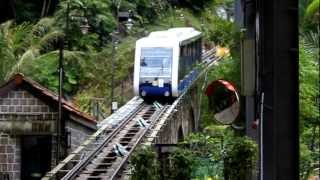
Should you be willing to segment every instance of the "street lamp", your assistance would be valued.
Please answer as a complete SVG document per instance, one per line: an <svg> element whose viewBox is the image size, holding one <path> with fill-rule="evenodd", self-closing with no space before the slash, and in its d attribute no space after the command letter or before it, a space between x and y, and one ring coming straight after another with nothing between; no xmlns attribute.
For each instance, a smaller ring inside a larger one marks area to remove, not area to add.
<svg viewBox="0 0 320 180"><path fill-rule="evenodd" d="M84 16L82 24L80 25L80 29L83 35L84 34L85 35L86 34L90 31L89 30L90 27L88 23L88 19L85 17Z"/></svg>
<svg viewBox="0 0 320 180"><path fill-rule="evenodd" d="M115 110L116 112L117 106L117 102L114 101L114 78L115 62L116 44L117 42L116 35L118 32L116 31L112 33L111 32L112 44L112 57L111 74L111 95L110 93L111 97L111 112L112 114Z"/></svg>
<svg viewBox="0 0 320 180"><path fill-rule="evenodd" d="M125 24L128 30L131 30L133 26L133 20L129 17L127 22Z"/></svg>
<svg viewBox="0 0 320 180"><path fill-rule="evenodd" d="M56 124L57 142L56 153L57 155L56 160L56 164L58 164L61 156L61 148L62 136L67 135L64 131L64 127L65 123L63 119L62 105L63 93L63 89L64 69L63 63L64 59L64 52L65 37L68 37L69 29L69 2L68 0L67 10L66 27L65 31L65 35L59 38L59 65L58 69L59 75L58 99L58 118ZM79 27L80 29L83 34L87 34L89 30L90 26L89 27L88 21L86 17L81 17L84 18L80 26ZM70 50L70 46L69 39L67 39L67 42L68 50Z"/></svg>

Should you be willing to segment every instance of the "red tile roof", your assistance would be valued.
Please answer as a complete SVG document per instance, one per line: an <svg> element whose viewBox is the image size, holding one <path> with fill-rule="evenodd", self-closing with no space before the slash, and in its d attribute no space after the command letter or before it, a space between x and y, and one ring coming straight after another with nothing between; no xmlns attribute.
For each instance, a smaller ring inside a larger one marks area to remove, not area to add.
<svg viewBox="0 0 320 180"><path fill-rule="evenodd" d="M0 95L7 92L12 89L12 88L17 87L25 83L29 85L35 90L43 96L44 96L52 100L57 103L58 103L58 95L50 90L42 86L38 83L26 77L23 74L19 73L15 75L10 79L10 80L0 87ZM90 123L91 124L95 124L97 123L95 119L91 116L79 110L73 103L69 102L64 99L62 99L62 106L64 110Z"/></svg>

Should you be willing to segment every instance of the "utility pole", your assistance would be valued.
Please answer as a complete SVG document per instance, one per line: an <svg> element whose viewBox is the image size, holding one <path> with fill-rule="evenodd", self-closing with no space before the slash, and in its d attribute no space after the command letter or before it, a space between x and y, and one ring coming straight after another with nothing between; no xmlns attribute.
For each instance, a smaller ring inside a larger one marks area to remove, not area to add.
<svg viewBox="0 0 320 180"><path fill-rule="evenodd" d="M262 163L261 175L261 179L266 180L278 180L282 179L299 180L299 87L298 83L299 78L298 43L298 0L271 0L267 1L259 0L257 4L259 16L258 35L259 40L258 49L258 68L259 95L265 100L262 102L261 115L261 143L263 151L261 159Z"/></svg>
<svg viewBox="0 0 320 180"><path fill-rule="evenodd" d="M260 180L278 180L282 179L299 180L299 174L299 105L298 106L299 95L298 76L299 78L298 65L298 0L272 0L268 1L260 0L237 0L236 5L236 21L241 29L241 72L242 94L245 100L244 106L245 108L246 130L247 135L256 140L259 144L260 155L259 170Z"/></svg>
<svg viewBox="0 0 320 180"><path fill-rule="evenodd" d="M115 110L117 105L116 106L116 102L114 102L114 81L115 65L115 60L116 56L115 58L116 48L115 50L116 46L116 41L115 37L116 38L114 33L112 33L112 54L111 71L111 99L110 97L111 101L111 113L114 113Z"/></svg>
<svg viewBox="0 0 320 180"><path fill-rule="evenodd" d="M65 36L67 40L67 48L70 52L71 48L71 46L69 36L68 37L69 33L69 26L70 22L68 21L70 21L69 17L70 11L70 0L68 0L67 3L66 19L66 23Z"/></svg>
<svg viewBox="0 0 320 180"><path fill-rule="evenodd" d="M64 43L64 39L62 36L59 40L59 85L58 92L59 90L58 101L58 118L56 124L57 142L56 153L57 155L56 160L56 164L58 164L60 159L61 153L61 146L62 128L65 128L61 126L65 124L61 121L63 121L62 106L63 88L63 76L64 72L63 61L63 55Z"/></svg>
<svg viewBox="0 0 320 180"><path fill-rule="evenodd" d="M116 35L120 33L119 13L120 6L121 4L121 0L119 0L118 4L116 6L116 17L117 27L115 31L111 34L112 42L112 60L111 69L112 67L111 74L111 94L110 92L111 100L111 115L117 108L117 102L114 101L114 89L115 84L114 80L115 72L115 67L116 51L116 47L117 39ZM115 1L114 2L115 4Z"/></svg>

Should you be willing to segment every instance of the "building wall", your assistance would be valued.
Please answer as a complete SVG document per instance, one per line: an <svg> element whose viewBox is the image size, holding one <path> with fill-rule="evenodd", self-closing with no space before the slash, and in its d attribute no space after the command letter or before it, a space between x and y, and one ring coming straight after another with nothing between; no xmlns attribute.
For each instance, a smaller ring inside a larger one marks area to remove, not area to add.
<svg viewBox="0 0 320 180"><path fill-rule="evenodd" d="M33 133L37 132L42 133L49 133L54 132L54 123L58 117L58 113L54 109L47 105L41 100L35 97L27 91L20 89L16 89L0 97L0 131L5 132L11 134L23 134L32 132Z"/></svg>
<svg viewBox="0 0 320 180"><path fill-rule="evenodd" d="M64 155L66 156L72 152L84 142L88 137L89 136L95 132L95 130L88 128L84 126L79 123L69 119L66 122L66 132L68 132L68 134L65 140L66 143L70 143L71 144L67 144L66 147L67 149L61 151L65 151L62 153L68 153ZM51 155L52 159L51 164L51 168L54 168L56 165L56 146L57 146L56 142L57 142L55 137L53 135L52 140L52 148ZM62 160L64 159L60 159L60 161Z"/></svg>
<svg viewBox="0 0 320 180"><path fill-rule="evenodd" d="M69 153L73 151L87 139L88 137L89 136L95 132L95 131L84 126L76 122L72 121L67 121L66 128L67 132L69 132L71 137L70 138L71 142L70 147L68 150L68 154Z"/></svg>
<svg viewBox="0 0 320 180"><path fill-rule="evenodd" d="M58 117L58 112L53 108L27 91L22 89L15 89L4 95L0 96L0 180L7 178L20 180L21 176L21 148L20 137L26 135L52 135L55 131L55 123ZM88 136L94 132L94 130L72 120L68 119L66 121L66 130L70 132L71 142L70 148L66 150L68 154L79 146ZM52 136L52 148L51 152L52 156L51 161L51 167L54 167L56 163L56 140L55 136Z"/></svg>
<svg viewBox="0 0 320 180"><path fill-rule="evenodd" d="M0 179L4 179L9 178L10 180L13 179L20 179L20 168L21 170L20 163L21 159L20 154L20 139L14 136L11 136L7 134L3 133L0 132Z"/></svg>

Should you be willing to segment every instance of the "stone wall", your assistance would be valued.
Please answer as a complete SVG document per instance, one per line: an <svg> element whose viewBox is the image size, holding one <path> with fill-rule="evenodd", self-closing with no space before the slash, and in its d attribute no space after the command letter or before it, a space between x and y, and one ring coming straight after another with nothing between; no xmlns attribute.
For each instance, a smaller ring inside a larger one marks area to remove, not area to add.
<svg viewBox="0 0 320 180"><path fill-rule="evenodd" d="M31 132L45 132L47 133L54 132L54 122L57 118L57 113L54 109L47 105L42 101L26 91L21 89L16 89L18 90L13 90L6 94L0 97L0 131L5 132L11 134L19 134Z"/></svg>
<svg viewBox="0 0 320 180"><path fill-rule="evenodd" d="M55 130L55 124L58 117L58 112L50 106L24 89L19 88L10 91L6 94L0 96L0 180L9 178L10 180L15 179L19 180L21 177L21 147L20 137L27 135L52 135L51 163L51 167L54 167L56 163L56 137L54 136ZM70 137L71 143L68 149L62 150L63 151L67 150L67 154L71 152L75 149L90 135L94 132L94 129L89 128L77 121L71 120L68 114L65 114L66 120L66 131L70 133Z"/></svg>
<svg viewBox="0 0 320 180"><path fill-rule="evenodd" d="M20 154L20 139L16 137L3 133L0 132L0 179L5 179L9 178L10 180L13 179L20 179L20 169L21 169L20 165L21 159Z"/></svg>
<svg viewBox="0 0 320 180"><path fill-rule="evenodd" d="M200 96L202 92L201 90L203 79L199 79L197 84L192 87L182 98L176 108L177 111L168 119L165 124L157 135L155 144L176 144L180 141L186 136L191 133L199 130L200 121L199 117L200 111L200 100L201 102Z"/></svg>
<svg viewBox="0 0 320 180"><path fill-rule="evenodd" d="M71 142L70 147L68 150L68 154L69 153L73 151L87 139L89 135L91 135L94 131L94 130L87 128L82 125L78 124L77 122L71 121L67 121L66 128L67 132L69 132L71 137L70 138Z"/></svg>

